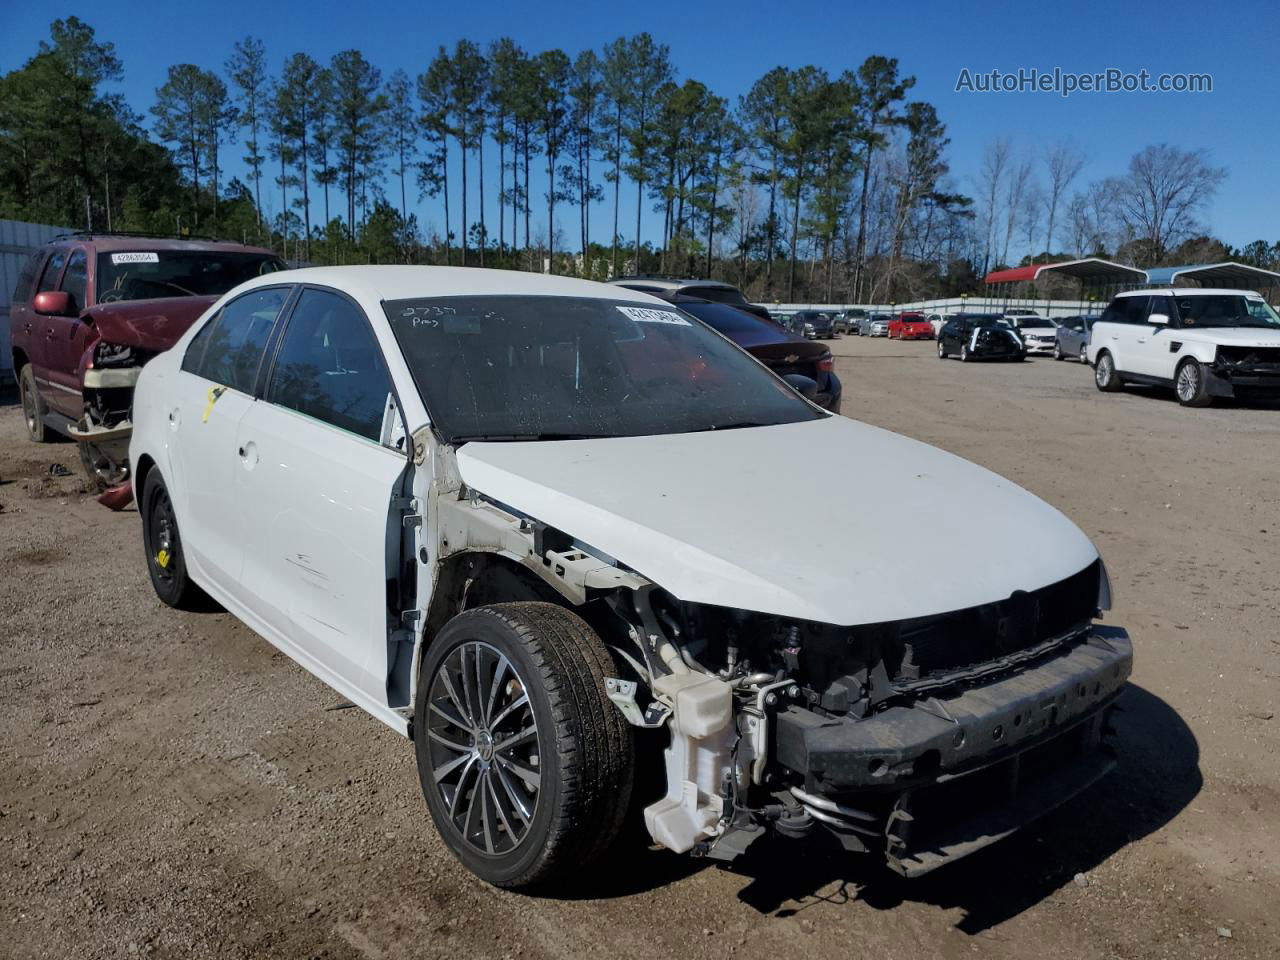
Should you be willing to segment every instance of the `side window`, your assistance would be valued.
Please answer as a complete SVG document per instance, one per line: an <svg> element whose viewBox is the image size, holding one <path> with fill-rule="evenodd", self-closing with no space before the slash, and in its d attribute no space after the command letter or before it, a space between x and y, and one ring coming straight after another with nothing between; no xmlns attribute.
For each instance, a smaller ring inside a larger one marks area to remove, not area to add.
<svg viewBox="0 0 1280 960"><path fill-rule="evenodd" d="M13 303L25 303L30 301L33 296L36 278L45 256L45 251L39 251L28 258L19 275L13 296Z"/></svg>
<svg viewBox="0 0 1280 960"><path fill-rule="evenodd" d="M290 318L276 358L265 399L375 442L379 442L391 384L381 353L364 312L344 297L327 291L308 289L302 293Z"/></svg>
<svg viewBox="0 0 1280 960"><path fill-rule="evenodd" d="M66 260L67 253L65 249L57 249L49 260L43 272L36 292L45 292L54 290Z"/></svg>
<svg viewBox="0 0 1280 960"><path fill-rule="evenodd" d="M1123 322L1130 324L1145 324L1149 306L1150 296L1133 296L1124 299L1125 314Z"/></svg>
<svg viewBox="0 0 1280 960"><path fill-rule="evenodd" d="M189 345L181 368L213 382L246 393L252 393L262 355L274 323L290 292L287 288L270 288L249 292L230 302L198 332Z"/></svg>
<svg viewBox="0 0 1280 960"><path fill-rule="evenodd" d="M69 308L69 314L77 314L84 309L87 286L87 257L83 249L76 249L70 257L59 288L69 294L70 303Z"/></svg>
<svg viewBox="0 0 1280 960"><path fill-rule="evenodd" d="M1153 313L1162 313L1169 317L1171 322L1175 317L1175 313L1174 304L1172 298L1156 296L1151 298L1150 306L1148 312L1148 316Z"/></svg>

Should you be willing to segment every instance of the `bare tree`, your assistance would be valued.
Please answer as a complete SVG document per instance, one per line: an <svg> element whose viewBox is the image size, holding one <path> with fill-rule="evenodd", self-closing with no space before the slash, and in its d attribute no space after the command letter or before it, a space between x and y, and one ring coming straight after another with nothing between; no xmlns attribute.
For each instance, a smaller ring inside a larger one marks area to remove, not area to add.
<svg viewBox="0 0 1280 960"><path fill-rule="evenodd" d="M1011 149L1009 141L1001 136L989 145L985 154L982 166L977 178L983 204L981 215L985 229L985 242L982 253L984 274L990 267L992 250L995 236L995 226L998 209L1000 191L1010 159Z"/></svg>
<svg viewBox="0 0 1280 960"><path fill-rule="evenodd" d="M1063 141L1050 145L1045 152L1045 164L1047 176L1047 186L1045 197L1047 206L1046 251L1052 254L1057 211L1064 194L1081 171L1086 161L1086 155L1072 143Z"/></svg>
<svg viewBox="0 0 1280 960"><path fill-rule="evenodd" d="M1006 216L1005 235L1001 251L1001 261L1007 265L1009 261L1009 247L1020 217L1025 213L1025 198L1032 186L1032 161L1028 156L1015 163L1010 169L1006 184L1005 211Z"/></svg>
<svg viewBox="0 0 1280 960"><path fill-rule="evenodd" d="M1148 247L1146 253L1152 262L1160 262L1168 251L1196 230L1198 214L1227 175L1224 168L1210 166L1206 150L1185 151L1167 143L1147 147L1130 159L1128 175L1117 179L1117 211L1120 218Z"/></svg>

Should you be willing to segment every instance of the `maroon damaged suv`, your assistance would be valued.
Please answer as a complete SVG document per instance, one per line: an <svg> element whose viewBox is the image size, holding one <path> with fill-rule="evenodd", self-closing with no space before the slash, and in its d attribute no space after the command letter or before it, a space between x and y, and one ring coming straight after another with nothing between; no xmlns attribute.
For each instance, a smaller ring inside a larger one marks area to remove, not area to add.
<svg viewBox="0 0 1280 960"><path fill-rule="evenodd" d="M284 262L269 250L232 243L117 234L84 234L57 238L33 254L20 273L11 308L12 364L18 377L25 419L31 440L42 443L51 429L77 440L87 474L101 488L128 480L127 450L131 431L133 388L143 363L172 345L220 295L248 279L286 268Z"/></svg>

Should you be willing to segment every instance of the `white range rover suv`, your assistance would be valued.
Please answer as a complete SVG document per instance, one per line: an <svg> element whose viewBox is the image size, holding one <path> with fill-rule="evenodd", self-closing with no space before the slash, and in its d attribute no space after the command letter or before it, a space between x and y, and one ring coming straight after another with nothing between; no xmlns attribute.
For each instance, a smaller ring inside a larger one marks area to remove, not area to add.
<svg viewBox="0 0 1280 960"><path fill-rule="evenodd" d="M1010 482L941 450L816 408L734 344L667 302L617 286L511 271L374 265L296 270L254 280L227 293L173 348L144 367L137 388L131 452L147 566L158 597L178 608L214 600L353 703L413 741L427 807L448 847L476 874L497 886L524 887L567 879L604 854L631 810L667 849L731 860L766 835L877 855L902 874L917 875L993 842L1090 785L1112 767L1107 716L1131 672L1132 651L1126 631L1094 622L1110 604L1109 577L1091 541L1062 514ZM885 497L827 503L820 524L777 493L807 483L816 450L836 476L875 473ZM921 582L924 559L950 572Z"/></svg>
<svg viewBox="0 0 1280 960"><path fill-rule="evenodd" d="M1280 315L1257 293L1238 289L1142 289L1118 294L1094 324L1088 347L1088 361L1094 366L1096 387L1104 391L1119 391L1128 383L1172 387L1183 406L1208 406L1215 397L1280 397Z"/></svg>

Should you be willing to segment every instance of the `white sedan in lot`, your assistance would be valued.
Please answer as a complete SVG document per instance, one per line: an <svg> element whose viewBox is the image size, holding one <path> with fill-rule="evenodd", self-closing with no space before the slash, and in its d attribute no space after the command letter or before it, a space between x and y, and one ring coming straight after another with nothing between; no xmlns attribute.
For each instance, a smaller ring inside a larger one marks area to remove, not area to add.
<svg viewBox="0 0 1280 960"><path fill-rule="evenodd" d="M1028 354L1052 354L1057 344L1057 328L1048 320L1037 315L1005 315L1004 322L1015 330L1023 341Z"/></svg>
<svg viewBox="0 0 1280 960"><path fill-rule="evenodd" d="M737 346L665 301L614 286L527 273L427 267L346 267L286 271L235 288L139 376L131 451L147 565L157 595L171 606L197 606L211 598L352 702L413 740L425 802L447 846L489 883L518 888L577 875L610 847L636 794L650 835L667 849L730 860L767 832L877 855L900 874L917 875L994 841L1096 780L1110 768L1107 715L1131 672L1126 632L1093 623L1111 599L1107 574L1093 545L1066 517L1016 485L942 451L816 408ZM872 500L830 501L816 526L777 492L804 488L816 456L835 477L874 472L882 493ZM957 782L966 795L1001 797L998 810L951 802ZM925 561L949 574L921 581Z"/></svg>

